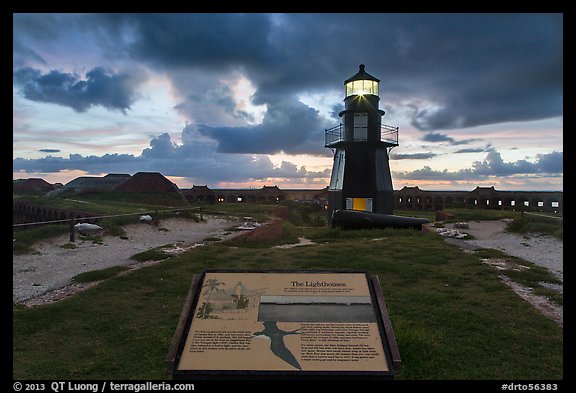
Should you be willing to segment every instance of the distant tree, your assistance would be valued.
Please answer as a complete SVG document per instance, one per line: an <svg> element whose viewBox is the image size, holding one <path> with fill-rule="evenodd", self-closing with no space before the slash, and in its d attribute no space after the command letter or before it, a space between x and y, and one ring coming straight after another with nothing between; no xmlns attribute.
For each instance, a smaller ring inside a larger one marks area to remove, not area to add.
<svg viewBox="0 0 576 393"><path fill-rule="evenodd" d="M207 297L206 301L210 300L210 295L216 290L217 290L219 285L225 285L224 283L219 281L216 279L209 279L204 283L203 288L207 288L206 289L203 295Z"/></svg>

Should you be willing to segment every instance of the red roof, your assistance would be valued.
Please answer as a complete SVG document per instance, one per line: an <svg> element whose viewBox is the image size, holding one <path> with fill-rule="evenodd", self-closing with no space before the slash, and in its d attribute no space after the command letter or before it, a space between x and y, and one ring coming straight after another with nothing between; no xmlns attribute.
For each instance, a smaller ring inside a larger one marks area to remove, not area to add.
<svg viewBox="0 0 576 393"><path fill-rule="evenodd" d="M114 188L114 191L149 193L170 192L180 192L177 186L161 174L157 172L138 172Z"/></svg>

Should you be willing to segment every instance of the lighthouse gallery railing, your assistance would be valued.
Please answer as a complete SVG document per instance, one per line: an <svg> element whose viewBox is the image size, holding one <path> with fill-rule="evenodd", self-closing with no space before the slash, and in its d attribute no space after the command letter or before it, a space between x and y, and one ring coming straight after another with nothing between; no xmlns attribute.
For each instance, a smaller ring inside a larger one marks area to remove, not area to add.
<svg viewBox="0 0 576 393"><path fill-rule="evenodd" d="M331 147L340 142L368 142L366 130L355 130L353 126L348 130L341 124L325 130L325 147ZM380 141L393 146L398 146L398 132L399 128L388 125L381 124Z"/></svg>

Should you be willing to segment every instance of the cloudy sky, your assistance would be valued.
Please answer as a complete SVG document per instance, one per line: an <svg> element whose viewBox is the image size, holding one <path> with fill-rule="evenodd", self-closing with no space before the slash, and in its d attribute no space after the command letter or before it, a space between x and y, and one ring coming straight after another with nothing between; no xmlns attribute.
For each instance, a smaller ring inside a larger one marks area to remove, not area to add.
<svg viewBox="0 0 576 393"><path fill-rule="evenodd" d="M66 183L79 176L99 176L109 173L161 172L183 189L199 184L215 188L278 186L282 188L324 188L329 182L333 151L324 147L324 129L339 125L344 96L343 81L356 73L363 62L368 73L380 79L380 109L387 111L382 123L399 127L399 145L389 152L394 189L415 185L428 190L471 190L477 186L493 186L502 190L563 190L563 14L530 13L514 14L321 14L115 14L13 14L13 178L41 177L50 182Z"/></svg>

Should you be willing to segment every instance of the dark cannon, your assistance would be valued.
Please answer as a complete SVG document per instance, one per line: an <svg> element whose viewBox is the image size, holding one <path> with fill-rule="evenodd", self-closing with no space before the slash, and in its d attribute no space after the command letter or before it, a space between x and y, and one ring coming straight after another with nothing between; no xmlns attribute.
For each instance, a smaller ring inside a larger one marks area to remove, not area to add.
<svg viewBox="0 0 576 393"><path fill-rule="evenodd" d="M337 209L332 213L332 227L337 226L348 229L357 229L380 228L390 227L397 228L412 228L421 230L423 224L429 223L428 219L400 216L396 215L376 213L361 211Z"/></svg>

